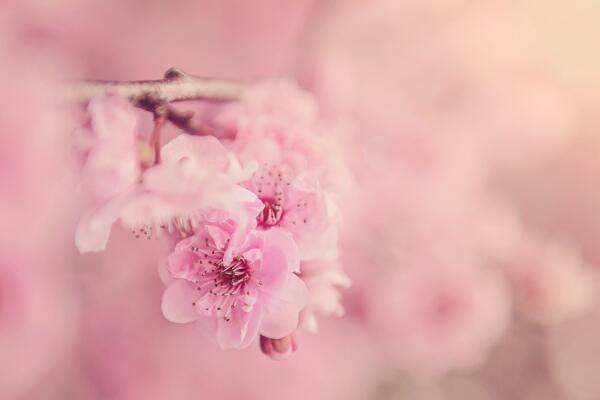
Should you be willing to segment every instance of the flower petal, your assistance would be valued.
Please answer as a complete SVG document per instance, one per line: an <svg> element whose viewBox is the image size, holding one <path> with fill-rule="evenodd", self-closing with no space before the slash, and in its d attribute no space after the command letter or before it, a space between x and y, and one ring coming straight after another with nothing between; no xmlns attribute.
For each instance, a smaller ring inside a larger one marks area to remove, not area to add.
<svg viewBox="0 0 600 400"><path fill-rule="evenodd" d="M198 256L191 251L185 250L180 250L182 251L174 252L168 256L167 263L168 264L167 269L172 276L176 278L191 279L194 272L193 267L194 263L198 260Z"/></svg>
<svg viewBox="0 0 600 400"><path fill-rule="evenodd" d="M189 158L205 166L213 167L215 171L222 171L227 165L229 160L227 151L223 145L217 139L212 136L194 136L187 134L181 134L170 141L161 148L161 160L167 164L173 164L184 158Z"/></svg>
<svg viewBox="0 0 600 400"><path fill-rule="evenodd" d="M177 279L168 287L163 294L162 299L161 306L163 314L167 320L177 323L187 323L195 320L199 317L194 306L194 302L198 299L198 294L191 282L181 279Z"/></svg>
<svg viewBox="0 0 600 400"><path fill-rule="evenodd" d="M113 223L119 218L121 210L121 205L120 201L108 202L105 206L99 208L94 211L83 216L78 225L75 235L75 242L78 249L81 253L90 252L95 252L104 250L108 241Z"/></svg>
<svg viewBox="0 0 600 400"><path fill-rule="evenodd" d="M226 231L215 225L206 225L205 229L217 248L220 249L225 249L230 237L230 233Z"/></svg>
<svg viewBox="0 0 600 400"><path fill-rule="evenodd" d="M240 344L239 348L244 348L251 344L254 339L258 336L259 327L262 319L263 311L260 307L255 307L253 310L252 315L250 316L243 340Z"/></svg>
<svg viewBox="0 0 600 400"><path fill-rule="evenodd" d="M277 289L293 272L298 270L300 265L298 249L290 233L282 229L276 228L272 228L263 233L263 260L261 268L256 275L257 279L261 281L262 290L269 292Z"/></svg>
<svg viewBox="0 0 600 400"><path fill-rule="evenodd" d="M300 256L298 248L291 233L284 229L272 228L265 232L265 247L275 247L284 252L287 260L288 267L290 272L300 272Z"/></svg>
<svg viewBox="0 0 600 400"><path fill-rule="evenodd" d="M250 344L258 334L258 329L262 314L261 308L254 306L251 312L246 312L238 308L233 314L231 320L227 321L223 319L218 320L217 334L216 338L219 345L222 349L233 348L241 348Z"/></svg>
<svg viewBox="0 0 600 400"><path fill-rule="evenodd" d="M276 293L269 294L265 302L263 315L260 327L260 334L267 337L275 339L281 338L292 333L297 328L299 319L299 312L306 306L308 299L308 291L305 285L301 279L293 274L279 289Z"/></svg>

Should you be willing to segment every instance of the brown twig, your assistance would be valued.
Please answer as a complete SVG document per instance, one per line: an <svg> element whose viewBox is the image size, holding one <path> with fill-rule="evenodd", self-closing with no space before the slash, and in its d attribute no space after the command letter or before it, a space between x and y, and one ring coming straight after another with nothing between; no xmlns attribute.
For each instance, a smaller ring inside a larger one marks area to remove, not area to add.
<svg viewBox="0 0 600 400"><path fill-rule="evenodd" d="M169 104L164 102L153 94L147 94L137 99L133 104L138 107L147 111L152 112L155 116L159 114L163 115L165 119L184 131L191 134L201 135L209 133L193 123L194 112L190 111L180 111L176 109Z"/></svg>
<svg viewBox="0 0 600 400"><path fill-rule="evenodd" d="M196 77L188 74L177 68L171 68L165 72L163 79L136 81L89 81L72 84L67 93L68 99L77 102L86 102L97 96L108 94L116 94L127 98L135 104L149 96L163 103L169 103L188 100L201 100L224 101L239 99L243 95L244 84L237 82Z"/></svg>
<svg viewBox="0 0 600 400"><path fill-rule="evenodd" d="M190 111L179 111L172 107L169 103L191 100L226 101L236 100L242 97L244 89L244 84L238 82L201 78L189 75L177 68L171 68L165 72L163 79L138 81L90 81L77 83L71 85L67 94L70 101L85 103L97 96L112 94L120 95L129 99L133 105L140 108L153 113L156 122L159 115L163 120L167 120L184 131L191 134L211 134L204 129L193 124L194 113Z"/></svg>

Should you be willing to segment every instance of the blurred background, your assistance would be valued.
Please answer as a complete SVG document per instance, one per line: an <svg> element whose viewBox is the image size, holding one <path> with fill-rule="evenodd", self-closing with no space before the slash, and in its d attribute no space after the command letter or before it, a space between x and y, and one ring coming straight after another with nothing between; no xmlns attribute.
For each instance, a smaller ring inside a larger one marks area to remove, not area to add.
<svg viewBox="0 0 600 400"><path fill-rule="evenodd" d="M600 304L598 300L600 168L600 95L599 2L595 0L370 0L254 0L25 0L2 0L0 11L0 289L0 399L238 399L600 400ZM77 122L61 101L62 82L80 79L138 80L159 78L172 65L195 75L251 81L279 77L293 78L316 98L323 118L337 127L333 133L352 177L339 195L343 213L341 256L354 285L344 292L345 317L323 321L318 335L302 334L297 354L278 363L261 354L256 345L241 351L222 351L192 328L168 323L160 312L161 283L157 272L166 244L135 240L129 232L116 230L105 253L81 256L74 247L73 235L82 207L70 158L70 139Z"/></svg>

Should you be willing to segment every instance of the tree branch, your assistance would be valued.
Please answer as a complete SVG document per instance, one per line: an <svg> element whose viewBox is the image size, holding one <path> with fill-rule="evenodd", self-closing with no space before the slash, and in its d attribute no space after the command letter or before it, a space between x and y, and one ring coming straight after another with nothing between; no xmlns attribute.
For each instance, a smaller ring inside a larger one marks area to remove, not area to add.
<svg viewBox="0 0 600 400"><path fill-rule="evenodd" d="M86 102L94 97L107 94L116 94L129 99L134 105L139 106L140 101L151 96L157 102L164 104L173 102L189 100L202 100L225 101L239 99L243 93L243 84L238 82L196 77L187 74L181 70L171 67L164 75L164 79L139 81L91 81L75 83L70 86L67 95L69 100L77 102Z"/></svg>
<svg viewBox="0 0 600 400"><path fill-rule="evenodd" d="M163 120L167 120L184 131L191 134L202 135L211 134L205 129L194 125L192 120L194 115L191 111L183 112L171 107L169 103L190 100L227 101L239 99L243 96L244 84L237 82L194 77L176 68L171 68L164 73L164 79L139 81L89 81L72 84L67 93L68 100L75 102L86 103L96 96L111 94L119 95L129 99L134 106L153 113L155 120L159 117Z"/></svg>

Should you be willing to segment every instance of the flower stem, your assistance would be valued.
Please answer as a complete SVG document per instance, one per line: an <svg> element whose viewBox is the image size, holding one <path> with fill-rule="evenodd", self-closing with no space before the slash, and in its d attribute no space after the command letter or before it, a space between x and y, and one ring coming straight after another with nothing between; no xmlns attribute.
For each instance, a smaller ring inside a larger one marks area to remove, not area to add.
<svg viewBox="0 0 600 400"><path fill-rule="evenodd" d="M161 134L161 130L167 119L167 112L156 112L154 115L154 128L152 133L151 140L150 144L154 151L154 163L155 165L160 163Z"/></svg>

